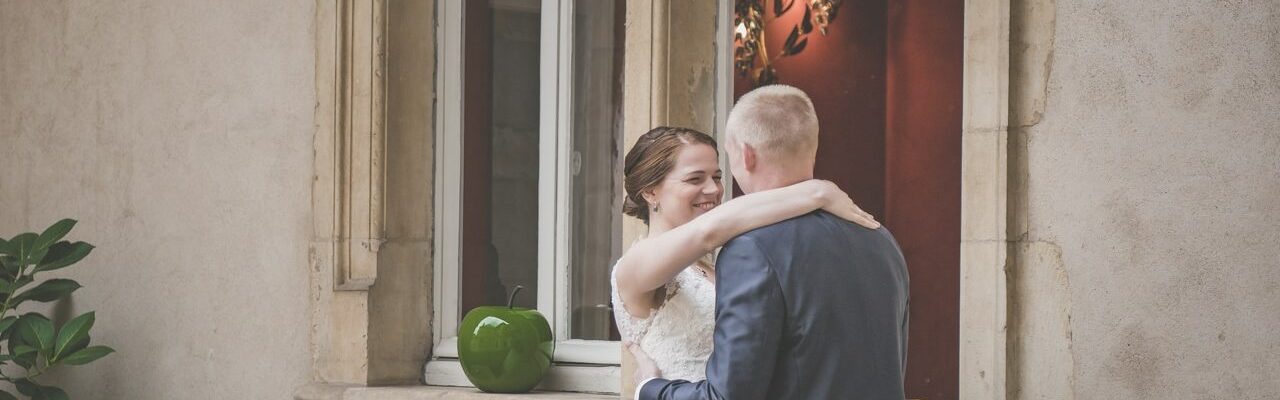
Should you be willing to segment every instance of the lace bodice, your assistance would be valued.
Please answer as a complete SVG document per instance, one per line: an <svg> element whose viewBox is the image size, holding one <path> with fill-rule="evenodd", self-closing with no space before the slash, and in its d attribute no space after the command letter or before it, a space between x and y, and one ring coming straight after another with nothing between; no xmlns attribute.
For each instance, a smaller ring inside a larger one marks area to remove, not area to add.
<svg viewBox="0 0 1280 400"><path fill-rule="evenodd" d="M651 311L648 318L634 318L628 312L617 290L616 266L611 275L613 311L623 340L638 343L663 373L664 378L696 381L705 379L705 366L711 352L714 326L715 289L711 282L693 267L687 268L666 286L666 299L659 308Z"/></svg>

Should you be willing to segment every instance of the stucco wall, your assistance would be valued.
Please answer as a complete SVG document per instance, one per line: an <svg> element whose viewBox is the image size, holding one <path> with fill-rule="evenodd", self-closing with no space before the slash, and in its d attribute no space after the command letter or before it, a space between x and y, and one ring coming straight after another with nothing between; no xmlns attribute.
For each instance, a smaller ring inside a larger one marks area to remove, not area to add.
<svg viewBox="0 0 1280 400"><path fill-rule="evenodd" d="M307 273L314 98L314 6L311 2L243 1L228 3L201 1L41 1L0 1L0 211L0 237L41 228L63 216L81 220L71 237L99 246L84 263L65 271L86 286L73 296L76 311L98 310L93 340L114 346L119 352L93 364L52 377L77 398L132 399L284 399L309 378Z"/></svg>
<svg viewBox="0 0 1280 400"><path fill-rule="evenodd" d="M1013 1L1011 108L1011 238L1015 239L1011 289L1011 392L1014 398L1273 398L1280 394L1280 334L1280 222L1280 40L1280 3L1271 0L1146 2L1104 0Z"/></svg>

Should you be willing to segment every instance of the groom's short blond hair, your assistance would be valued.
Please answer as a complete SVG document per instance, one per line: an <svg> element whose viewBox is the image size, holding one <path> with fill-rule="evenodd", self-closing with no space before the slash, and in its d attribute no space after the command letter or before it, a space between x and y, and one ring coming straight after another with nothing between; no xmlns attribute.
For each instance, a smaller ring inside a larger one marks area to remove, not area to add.
<svg viewBox="0 0 1280 400"><path fill-rule="evenodd" d="M811 101L805 93L797 88L785 85L768 85L753 90L742 96L729 113L726 130L731 137L741 143L749 144L764 158L786 157L816 157L818 142L819 123Z"/></svg>

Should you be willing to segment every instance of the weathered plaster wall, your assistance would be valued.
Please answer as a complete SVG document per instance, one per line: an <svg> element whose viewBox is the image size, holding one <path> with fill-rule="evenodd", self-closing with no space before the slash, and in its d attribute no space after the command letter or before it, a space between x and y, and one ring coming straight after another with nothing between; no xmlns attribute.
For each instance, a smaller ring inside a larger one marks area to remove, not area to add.
<svg viewBox="0 0 1280 400"><path fill-rule="evenodd" d="M665 49L668 53L665 57L667 62L664 74L667 81L665 105L667 111L665 124L694 128L712 135L716 128L715 103L715 67L717 5L715 1L670 1L667 7L666 27L669 43Z"/></svg>
<svg viewBox="0 0 1280 400"><path fill-rule="evenodd" d="M1010 393L1016 398L1268 398L1279 395L1280 331L1280 247L1280 112L1280 2L1267 0L1147 2L1094 0L1030 0L1013 2L1010 93L1010 238L1019 242L1011 246Z"/></svg>
<svg viewBox="0 0 1280 400"><path fill-rule="evenodd" d="M73 296L76 311L97 310L94 340L117 348L118 354L53 377L78 398L125 399L284 399L309 378L307 242L309 238L314 94L314 5L309 2L243 1L232 3L196 1L0 1L0 216L0 235L7 237L23 230L39 229L63 216L81 220L72 237L99 246L91 257L66 273L86 286Z"/></svg>

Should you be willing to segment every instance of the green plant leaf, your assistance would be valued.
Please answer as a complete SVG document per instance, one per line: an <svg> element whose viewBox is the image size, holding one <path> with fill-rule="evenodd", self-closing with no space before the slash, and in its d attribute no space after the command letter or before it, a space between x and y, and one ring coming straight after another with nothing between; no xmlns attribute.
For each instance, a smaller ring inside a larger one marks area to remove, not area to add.
<svg viewBox="0 0 1280 400"><path fill-rule="evenodd" d="M20 356L39 351L36 348L25 344L17 346L14 350L12 356Z"/></svg>
<svg viewBox="0 0 1280 400"><path fill-rule="evenodd" d="M30 396L32 400L69 400L67 394L61 389L56 387L40 385L27 379L23 379L13 382L19 392L25 395Z"/></svg>
<svg viewBox="0 0 1280 400"><path fill-rule="evenodd" d="M54 346L55 336L54 327L52 323L48 318L32 318L29 325L35 334L35 346L41 353L46 355L50 354Z"/></svg>
<svg viewBox="0 0 1280 400"><path fill-rule="evenodd" d="M16 247L15 243L0 238L0 274L8 277L12 277L16 275L18 270L18 265L15 248Z"/></svg>
<svg viewBox="0 0 1280 400"><path fill-rule="evenodd" d="M67 355L73 354L83 349L87 348L91 340L90 336L87 336L79 340L70 344L61 351L62 356L58 359L63 359Z"/></svg>
<svg viewBox="0 0 1280 400"><path fill-rule="evenodd" d="M6 277L11 277L16 276L19 270L19 263L16 256L6 255L0 255L0 268Z"/></svg>
<svg viewBox="0 0 1280 400"><path fill-rule="evenodd" d="M43 260L49 251L47 247L45 248L33 248L31 253L27 255L27 259L23 263L27 265L38 264L42 260ZM36 272L33 269L32 273Z"/></svg>
<svg viewBox="0 0 1280 400"><path fill-rule="evenodd" d="M68 279L51 279L41 283L37 286L22 293L14 297L10 304L14 306L28 300L32 300L40 302L50 302L59 299L68 295L81 287L76 281Z"/></svg>
<svg viewBox="0 0 1280 400"><path fill-rule="evenodd" d="M19 289L34 281L29 274L24 276L20 277L15 281L11 282L6 278L0 280L0 298L7 298ZM10 303L11 308L16 307L16 303Z"/></svg>
<svg viewBox="0 0 1280 400"><path fill-rule="evenodd" d="M28 258L32 252L34 244L38 236L34 233L23 233L10 239L10 254L15 257L18 266L29 264Z"/></svg>
<svg viewBox="0 0 1280 400"><path fill-rule="evenodd" d="M29 328L30 322L33 318L44 318L37 313L29 313L21 316L14 324L6 341L7 348L10 354L14 355L13 362L25 368L31 368L35 363L37 354L33 352L19 354L18 348L24 345L31 348L31 344L35 343L35 336L33 331Z"/></svg>
<svg viewBox="0 0 1280 400"><path fill-rule="evenodd" d="M69 345L74 344L87 337L89 331L95 323L95 313L91 311L79 316L69 321L61 327L57 335L56 346L53 353L56 360L64 351Z"/></svg>
<svg viewBox="0 0 1280 400"><path fill-rule="evenodd" d="M10 335L6 339L6 349L12 354L16 346L24 343L22 337L26 320L21 317L19 317L12 325L9 332L6 332Z"/></svg>
<svg viewBox="0 0 1280 400"><path fill-rule="evenodd" d="M6 277L4 278L0 278L0 294L12 294L17 288L16 282L11 281Z"/></svg>
<svg viewBox="0 0 1280 400"><path fill-rule="evenodd" d="M24 368L29 369L33 368L36 364L36 358L38 354L34 352L26 354L19 356L13 356L13 362L18 365Z"/></svg>
<svg viewBox="0 0 1280 400"><path fill-rule="evenodd" d="M34 244L35 249L46 249L64 237L75 225L77 221L73 219L64 219L57 222L52 225L39 235Z"/></svg>
<svg viewBox="0 0 1280 400"><path fill-rule="evenodd" d="M0 391L0 400L18 400L16 397L9 393L5 391Z"/></svg>
<svg viewBox="0 0 1280 400"><path fill-rule="evenodd" d="M8 342L10 352L12 353L16 346L34 342L34 336L29 328L30 321L34 318L43 317L36 313L28 313L19 317L12 328L14 333Z"/></svg>
<svg viewBox="0 0 1280 400"><path fill-rule="evenodd" d="M71 365L82 365L96 360L114 352L114 350L106 346L91 346L78 351L62 359L63 363Z"/></svg>
<svg viewBox="0 0 1280 400"><path fill-rule="evenodd" d="M72 243L64 240L55 243L50 246L48 252L45 257L41 259L37 265L42 265L51 264L56 261L69 254L73 249Z"/></svg>
<svg viewBox="0 0 1280 400"><path fill-rule="evenodd" d="M17 338L10 337L11 345L16 338L20 341L10 349L12 354L16 356L26 355L25 347L32 347L47 355L52 348L54 338L54 330L52 322L47 318L40 314L36 313L28 313L19 318L18 324L19 334Z"/></svg>
<svg viewBox="0 0 1280 400"><path fill-rule="evenodd" d="M35 388L36 385L32 382L26 379L21 379L14 382L15 387L17 388L20 393L29 396L33 396L38 393L38 389Z"/></svg>
<svg viewBox="0 0 1280 400"><path fill-rule="evenodd" d="M8 333L9 330L18 319L16 316L9 316L0 321L0 334Z"/></svg>
<svg viewBox="0 0 1280 400"><path fill-rule="evenodd" d="M57 270L78 262L87 256L95 247L85 242L79 242L71 243L64 241L56 243L50 247L48 254L41 260L33 272Z"/></svg>

